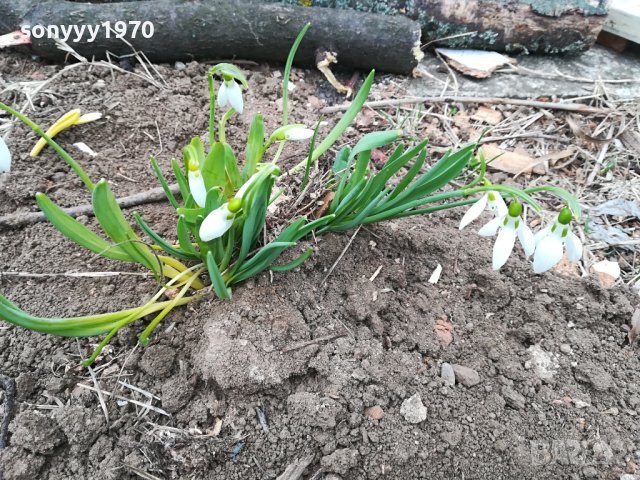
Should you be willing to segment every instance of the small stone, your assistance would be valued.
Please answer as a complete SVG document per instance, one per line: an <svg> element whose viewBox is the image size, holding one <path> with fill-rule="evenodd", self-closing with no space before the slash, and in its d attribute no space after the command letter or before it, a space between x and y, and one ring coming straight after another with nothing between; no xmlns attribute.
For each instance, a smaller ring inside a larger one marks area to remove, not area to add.
<svg viewBox="0 0 640 480"><path fill-rule="evenodd" d="M455 375L454 370L451 364L447 363L442 363L441 368L441 377L445 382L446 384L451 386L455 385Z"/></svg>
<svg viewBox="0 0 640 480"><path fill-rule="evenodd" d="M618 415L619 413L619 409L616 407L612 407L602 412L603 414L614 415Z"/></svg>
<svg viewBox="0 0 640 480"><path fill-rule="evenodd" d="M365 415L375 420L379 420L383 418L385 414L383 409L378 405L367 408L365 411Z"/></svg>
<svg viewBox="0 0 640 480"><path fill-rule="evenodd" d="M178 61L176 61L174 66L176 70L181 71L185 69L186 69L186 65L182 62Z"/></svg>
<svg viewBox="0 0 640 480"><path fill-rule="evenodd" d="M525 397L516 391L509 387L504 386L501 391L501 392L507 405L515 409L519 410L524 409L525 405Z"/></svg>
<svg viewBox="0 0 640 480"><path fill-rule="evenodd" d="M640 480L640 475L630 474L626 473L628 474L623 474L619 477L620 479L621 480Z"/></svg>
<svg viewBox="0 0 640 480"><path fill-rule="evenodd" d="M579 409L586 408L590 406L590 404L584 401L577 399L573 399L574 406Z"/></svg>
<svg viewBox="0 0 640 480"><path fill-rule="evenodd" d="M598 476L598 472L595 467L591 466L588 466L583 468L583 474L585 478L597 478Z"/></svg>
<svg viewBox="0 0 640 480"><path fill-rule="evenodd" d="M452 367L455 374L455 378L457 382L467 387L471 387L476 385L480 383L480 379L479 375L476 370L460 365L454 364Z"/></svg>
<svg viewBox="0 0 640 480"><path fill-rule="evenodd" d="M411 397L404 400L401 406L400 410L400 414L404 417L407 422L416 424L424 421L427 417L427 409L423 404L420 395L416 393Z"/></svg>
<svg viewBox="0 0 640 480"><path fill-rule="evenodd" d="M560 351L565 354L570 354L572 351L571 346L568 344L564 343L560 345Z"/></svg>
<svg viewBox="0 0 640 480"><path fill-rule="evenodd" d="M100 79L93 84L91 88L94 90L97 90L102 89L106 87L106 83L104 80Z"/></svg>

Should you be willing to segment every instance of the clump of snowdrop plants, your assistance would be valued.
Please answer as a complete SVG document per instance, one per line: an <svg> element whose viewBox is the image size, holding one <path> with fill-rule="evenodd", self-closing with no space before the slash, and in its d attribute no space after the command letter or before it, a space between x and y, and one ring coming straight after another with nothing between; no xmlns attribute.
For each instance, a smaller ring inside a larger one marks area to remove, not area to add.
<svg viewBox="0 0 640 480"><path fill-rule="evenodd" d="M99 315L68 318L40 318L29 315L0 294L0 319L35 331L64 336L84 336L105 335L93 354L82 363L90 365L112 337L122 328L145 317L150 319L138 339L145 346L154 328L174 308L214 293L219 299L230 299L234 286L268 269L281 272L298 267L315 252L313 248L297 251L295 259L285 264L275 262L283 252L296 249L299 241L309 236L353 229L361 225L470 205L460 224L461 230L487 210L496 217L480 230L480 236L497 235L493 256L493 269L503 267L518 240L527 256L534 254L534 271L545 272L560 260L566 248L570 259L576 261L581 257L581 241L569 230L573 215L579 218L580 208L574 198L565 191L551 186L521 190L508 186L490 184L485 178L486 163L481 155L475 159L476 143L447 153L431 166L427 166L427 140L396 145L403 133L399 130L373 132L362 137L353 148L343 147L332 162L328 182L321 187L331 190L332 200L319 218L295 217L269 242L263 243L268 207L283 191L274 187L282 173L278 161L286 142L310 142L308 158L288 173L304 171L303 185L308 179L309 166L323 156L353 121L366 100L373 81L373 71L368 75L349 109L322 141L317 141L318 129L288 122L288 84L292 61L308 25L294 42L285 69L283 81L283 124L267 137L261 114L255 114L248 131L242 163L226 140L225 127L230 118L244 109L243 92L249 86L241 70L227 62L212 67L207 76L210 98L209 138L194 137L183 149L183 162L172 160L171 166L181 194L174 196L155 158L150 158L152 166L175 212L176 232L174 239L164 239L135 212L133 218L148 240L141 239L124 216L106 179L94 183L79 164L50 137L63 128L99 117L96 113L84 118L74 110L46 132L16 110L0 103L0 107L26 124L42 138L38 148L47 143L72 167L91 194L93 210L103 234L98 234L70 216L43 193L36 193L36 202L51 223L66 237L91 251L109 259L140 264L156 277L159 289L143 306ZM567 203L554 222L534 236L523 218L523 203L538 212L543 209L531 195L540 192L552 193ZM384 166L377 170L369 163L373 149L396 144ZM0 141L0 171L9 171L12 159L4 142ZM451 181L463 182L467 178L475 178L463 187L451 189ZM225 113L217 116L216 107Z"/></svg>

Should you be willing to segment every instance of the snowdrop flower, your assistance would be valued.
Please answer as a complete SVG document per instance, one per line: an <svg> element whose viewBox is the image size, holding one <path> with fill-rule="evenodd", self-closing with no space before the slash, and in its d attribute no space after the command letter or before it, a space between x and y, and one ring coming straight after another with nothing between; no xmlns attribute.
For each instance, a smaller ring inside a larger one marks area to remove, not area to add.
<svg viewBox="0 0 640 480"><path fill-rule="evenodd" d="M202 241L209 241L218 238L225 234L231 228L235 216L242 206L242 200L249 187L257 180L259 171L250 177L240 188L233 198L229 202L225 203L207 215L200 227L199 234Z"/></svg>
<svg viewBox="0 0 640 480"><path fill-rule="evenodd" d="M296 141L305 140L310 138L314 135L314 130L309 129L303 126L295 126L283 132L284 139Z"/></svg>
<svg viewBox="0 0 640 480"><path fill-rule="evenodd" d="M83 115L81 115L80 109L75 109L68 112L61 117L47 130L46 134L51 138L55 137L59 133L72 126L92 122L101 118L102 114L99 112L93 112ZM42 138L40 138L32 150L30 154L31 157L36 157L48 143Z"/></svg>
<svg viewBox="0 0 640 480"><path fill-rule="evenodd" d="M478 233L482 236L492 236L498 234L493 250L492 261L492 266L494 270L498 270L505 264L513 249L516 237L518 237L526 255L529 256L534 253L535 247L535 239L533 233L523 220L521 216L522 210L522 205L518 202L514 201L509 206L506 214L494 219L481 228Z"/></svg>
<svg viewBox="0 0 640 480"><path fill-rule="evenodd" d="M223 236L232 226L240 202L236 202L235 198L230 202L225 203L207 215L200 227L199 233L201 240L207 242ZM236 207L237 207L233 212L232 209Z"/></svg>
<svg viewBox="0 0 640 480"><path fill-rule="evenodd" d="M11 166L11 154L4 140L0 136L0 173L6 173L10 172Z"/></svg>
<svg viewBox="0 0 640 480"><path fill-rule="evenodd" d="M561 211L553 224L536 233L535 237L536 247L533 264L534 273L541 273L547 271L558 263L562 258L565 247L567 256L570 261L575 262L579 261L582 256L582 242L571 230L569 225L572 219L572 214L569 208L565 207Z"/></svg>
<svg viewBox="0 0 640 480"><path fill-rule="evenodd" d="M217 100L218 106L221 107L229 106L231 107L240 114L243 112L243 101L241 87L235 80L231 79L227 80L225 78L219 90Z"/></svg>
<svg viewBox="0 0 640 480"><path fill-rule="evenodd" d="M460 231L480 216L485 209L493 212L496 217L501 217L507 214L507 207L500 194L496 191L488 191L475 203L469 208L461 220L459 227Z"/></svg>
<svg viewBox="0 0 640 480"><path fill-rule="evenodd" d="M200 208L204 208L206 202L207 192L198 161L190 160L188 163L188 182L190 191L195 202Z"/></svg>

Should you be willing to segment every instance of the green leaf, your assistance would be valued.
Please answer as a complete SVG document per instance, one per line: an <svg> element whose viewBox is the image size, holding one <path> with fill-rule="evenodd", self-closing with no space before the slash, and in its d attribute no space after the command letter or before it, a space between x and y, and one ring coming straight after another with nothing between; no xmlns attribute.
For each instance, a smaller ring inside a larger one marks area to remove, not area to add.
<svg viewBox="0 0 640 480"><path fill-rule="evenodd" d="M133 212L133 217L142 229L154 242L157 245L170 255L183 260L198 260L199 256L187 253L175 247L165 240L146 223L137 212Z"/></svg>
<svg viewBox="0 0 640 480"><path fill-rule="evenodd" d="M308 259L315 251L315 249L310 247L311 248L306 249L302 254L292 261L282 265L271 265L270 270L277 272L283 272L288 271L294 269L298 267Z"/></svg>
<svg viewBox="0 0 640 480"><path fill-rule="evenodd" d="M298 48L301 43L304 36L311 25L310 23L305 24L305 25L297 36L293 44L290 49L285 66L283 77L283 85L282 89L283 101L283 118L282 125L288 125L288 86L293 62Z"/></svg>
<svg viewBox="0 0 640 480"><path fill-rule="evenodd" d="M213 256L212 252L209 251L206 256L206 262L208 271L211 279L212 285L218 297L222 299L230 299L231 297L229 290L227 287Z"/></svg>
<svg viewBox="0 0 640 480"><path fill-rule="evenodd" d="M158 165L156 158L152 155L150 160L151 164L162 187L168 200L175 209L179 208L179 204L171 191L167 182Z"/></svg>
<svg viewBox="0 0 640 480"><path fill-rule="evenodd" d="M313 161L315 161L331 147L344 132L353 121L361 109L367 98L372 85L375 74L375 70L372 70L367 77L351 105L340 120L328 135L313 152L312 157Z"/></svg>
<svg viewBox="0 0 640 480"><path fill-rule="evenodd" d="M199 224L205 217L208 211L204 208L179 208L175 211L182 217L184 217L185 221L189 224Z"/></svg>
<svg viewBox="0 0 640 480"><path fill-rule="evenodd" d="M179 186L184 205L188 208L192 208L195 204L191 195L187 179L176 159L172 159L171 162L172 168L177 182Z"/></svg>
<svg viewBox="0 0 640 480"><path fill-rule="evenodd" d="M184 252L195 257L200 258L198 251L194 247L189 234L189 230L184 216L181 215L178 219L177 226L177 234L180 247Z"/></svg>
<svg viewBox="0 0 640 480"><path fill-rule="evenodd" d="M233 151L229 144L223 142L224 152L224 162L227 182L227 186L231 186L231 190L228 196L232 195L236 189L240 188L242 184L242 177L237 164L237 160Z"/></svg>
<svg viewBox="0 0 640 480"><path fill-rule="evenodd" d="M314 150L319 130L323 118L322 115L316 124L312 138L310 143L309 152L305 166L305 170L302 182L300 188L301 191L305 189L309 179L310 170L312 162L313 162L312 158L313 150Z"/></svg>
<svg viewBox="0 0 640 480"><path fill-rule="evenodd" d="M215 188L225 189L226 180L225 171L225 150L223 142L215 142L212 146L210 151L200 164L200 170L204 180L205 186L208 191Z"/></svg>
<svg viewBox="0 0 640 480"><path fill-rule="evenodd" d="M161 265L148 247L140 241L125 218L107 182L103 179L95 185L92 195L92 202L94 211L97 219L106 234L118 245L135 261L141 264L153 272L157 275L161 275Z"/></svg>
<svg viewBox="0 0 640 480"><path fill-rule="evenodd" d="M262 159L264 143L264 127L263 118L261 113L257 113L254 117L249 130L245 152L245 165L242 174L242 183L246 182L256 170L257 165Z"/></svg>
<svg viewBox="0 0 640 480"><path fill-rule="evenodd" d="M102 238L72 217L48 198L45 194L38 192L35 197L39 207L47 218L53 225L57 229L65 236L79 245L95 253L107 258L129 262L136 261L121 247L108 242Z"/></svg>
<svg viewBox="0 0 640 480"><path fill-rule="evenodd" d="M294 242L282 242L274 241L264 246L252 257L244 264L242 269L235 273L230 281L232 283L237 283L252 277L269 267L278 256L286 249L297 244Z"/></svg>

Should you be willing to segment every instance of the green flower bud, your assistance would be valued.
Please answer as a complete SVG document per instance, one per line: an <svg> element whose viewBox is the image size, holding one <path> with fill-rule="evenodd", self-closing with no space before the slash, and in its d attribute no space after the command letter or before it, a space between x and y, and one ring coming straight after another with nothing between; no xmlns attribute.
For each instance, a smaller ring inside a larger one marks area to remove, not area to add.
<svg viewBox="0 0 640 480"><path fill-rule="evenodd" d="M563 225L568 225L571 221L573 217L571 210L567 207L564 207L560 212L558 216L558 222Z"/></svg>
<svg viewBox="0 0 640 480"><path fill-rule="evenodd" d="M521 215L522 211L522 204L515 200L509 205L508 210L509 216L513 217L517 217Z"/></svg>
<svg viewBox="0 0 640 480"><path fill-rule="evenodd" d="M242 199L240 198L235 197L229 201L228 204L228 208L230 212L234 213L240 210L242 205Z"/></svg>

